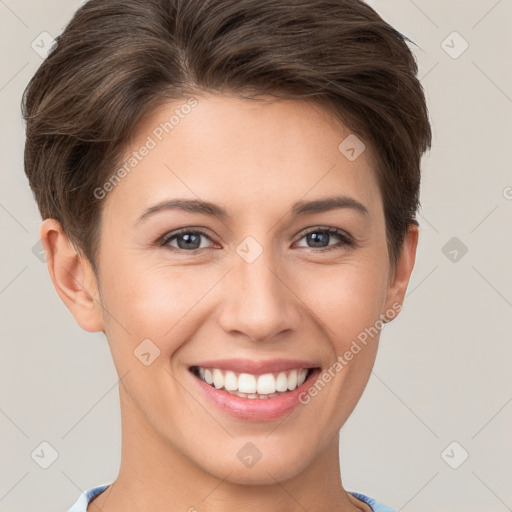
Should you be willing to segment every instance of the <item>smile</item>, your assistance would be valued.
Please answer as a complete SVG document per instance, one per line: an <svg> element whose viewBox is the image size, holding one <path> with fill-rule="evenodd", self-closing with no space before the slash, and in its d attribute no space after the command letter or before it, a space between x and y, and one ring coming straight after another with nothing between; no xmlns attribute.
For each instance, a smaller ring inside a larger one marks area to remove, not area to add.
<svg viewBox="0 0 512 512"><path fill-rule="evenodd" d="M298 407L305 407L298 397L309 388L321 372L321 368L304 361L281 360L267 361L235 360L228 360L204 362L188 367L189 374L193 380L191 389L197 389L199 394L206 400L205 405L214 407L224 413L234 418L255 422L275 420L291 412Z"/></svg>
<svg viewBox="0 0 512 512"><path fill-rule="evenodd" d="M259 375L229 371L217 368L206 368L195 366L190 369L196 376L214 388L223 390L240 397L251 399L264 399L276 397L280 395L294 390L303 384L312 369L303 368L295 369L273 373L267 373Z"/></svg>

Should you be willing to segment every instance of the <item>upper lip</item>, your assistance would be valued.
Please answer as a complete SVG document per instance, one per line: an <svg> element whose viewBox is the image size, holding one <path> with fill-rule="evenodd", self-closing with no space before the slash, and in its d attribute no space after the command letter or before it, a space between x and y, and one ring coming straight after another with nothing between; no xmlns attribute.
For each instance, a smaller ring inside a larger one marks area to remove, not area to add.
<svg viewBox="0 0 512 512"><path fill-rule="evenodd" d="M239 373L261 374L279 372L293 369L312 368L318 368L318 364L302 360L294 359L282 359L262 360L258 361L250 359L236 358L238 359L226 359L203 361L190 366L191 369L194 366L206 368L216 368L226 370L230 370Z"/></svg>

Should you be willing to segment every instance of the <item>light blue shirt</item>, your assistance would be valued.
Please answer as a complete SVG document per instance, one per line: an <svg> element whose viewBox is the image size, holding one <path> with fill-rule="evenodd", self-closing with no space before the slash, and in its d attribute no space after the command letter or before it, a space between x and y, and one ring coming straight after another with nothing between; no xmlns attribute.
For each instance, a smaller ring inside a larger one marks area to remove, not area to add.
<svg viewBox="0 0 512 512"><path fill-rule="evenodd" d="M78 499L67 512L86 512L89 502L96 496L105 490L110 484L107 484L92 488L83 492ZM373 512L396 512L396 511L363 494L349 491L350 494L367 504L372 508Z"/></svg>

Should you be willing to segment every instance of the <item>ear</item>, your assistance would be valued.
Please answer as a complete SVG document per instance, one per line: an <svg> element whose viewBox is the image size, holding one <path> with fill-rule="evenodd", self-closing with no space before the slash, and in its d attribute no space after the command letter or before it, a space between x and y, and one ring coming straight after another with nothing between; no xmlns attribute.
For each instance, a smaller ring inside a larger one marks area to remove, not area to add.
<svg viewBox="0 0 512 512"><path fill-rule="evenodd" d="M40 237L45 251L47 264L50 276L56 291L82 329L91 332L104 331L102 308L98 291L97 281L89 261L75 250L64 231L60 222L55 219L45 219L40 228Z"/></svg>
<svg viewBox="0 0 512 512"><path fill-rule="evenodd" d="M406 233L399 258L395 270L390 273L390 284L387 295L385 309L383 315L387 311L394 311L395 315L387 320L387 323L397 316L402 306L411 274L414 266L419 233L416 225L410 225Z"/></svg>

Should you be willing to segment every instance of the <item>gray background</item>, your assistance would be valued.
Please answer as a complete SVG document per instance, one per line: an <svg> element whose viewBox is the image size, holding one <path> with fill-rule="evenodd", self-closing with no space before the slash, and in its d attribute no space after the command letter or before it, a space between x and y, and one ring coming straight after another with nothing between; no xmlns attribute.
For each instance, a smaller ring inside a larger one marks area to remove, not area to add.
<svg viewBox="0 0 512 512"><path fill-rule="evenodd" d="M424 157L420 238L417 260L401 315L384 328L374 372L357 408L341 432L342 477L346 489L362 492L400 511L500 512L512 509L512 380L510 376L512 349L512 177L509 155L512 131L512 1L387 0L369 2L385 19L421 47L410 46L418 60L421 79L426 92L434 135L432 151ZM0 275L1 352L0 361L0 512L67 510L84 489L114 481L119 467L121 434L116 373L104 335L82 332L55 292L44 263L32 251L39 238L40 218L23 171L24 129L20 113L21 92L43 59L31 46L33 41L44 49L42 31L57 36L81 1L0 0L1 47L0 86L1 131L0 136L0 227L2 232ZM47 469L40 467L51 462L52 449L59 455Z"/></svg>

